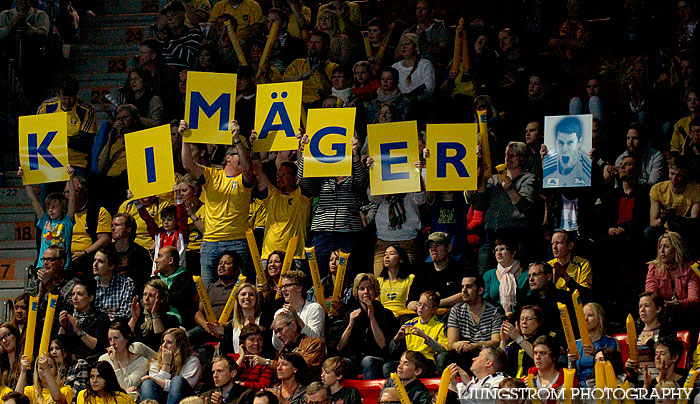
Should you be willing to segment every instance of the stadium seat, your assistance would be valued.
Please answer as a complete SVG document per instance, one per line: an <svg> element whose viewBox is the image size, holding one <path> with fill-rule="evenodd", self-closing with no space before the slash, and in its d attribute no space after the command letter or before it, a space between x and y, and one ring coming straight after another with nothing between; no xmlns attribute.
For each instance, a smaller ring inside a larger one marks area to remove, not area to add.
<svg viewBox="0 0 700 404"><path fill-rule="evenodd" d="M385 383L385 379L367 380L363 380L349 379L342 382L342 385L346 387L354 387L359 391L363 401L363 404L375 404L379 401L381 392ZM428 389L432 395L436 395L440 384L440 378L427 378L421 380Z"/></svg>
<svg viewBox="0 0 700 404"><path fill-rule="evenodd" d="M689 359L689 347L690 339L689 331L678 331L677 336L678 340L682 343L683 349L680 358L679 358L677 367L681 369L686 369L690 366ZM612 335L619 343L623 362L623 364L626 363L629 357L629 348L627 338L627 334L623 333Z"/></svg>

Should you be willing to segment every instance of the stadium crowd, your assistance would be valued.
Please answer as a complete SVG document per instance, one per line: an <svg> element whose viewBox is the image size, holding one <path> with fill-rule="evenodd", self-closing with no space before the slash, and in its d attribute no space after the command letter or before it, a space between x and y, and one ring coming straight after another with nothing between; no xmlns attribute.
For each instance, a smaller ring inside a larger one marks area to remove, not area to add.
<svg viewBox="0 0 700 404"><path fill-rule="evenodd" d="M109 119L98 123L96 105L78 98L79 84L75 77L63 76L48 100L42 62L63 56L42 52L50 41L79 42L81 21L95 15L91 2L18 0L0 13L0 37L11 80L0 80L8 97L5 127L11 127L16 114L68 112L69 182L24 187L37 216L38 256L27 290L14 300L13 320L0 325L0 396L17 404L119 403L176 404L360 404L361 393L342 384L348 379L387 379L379 403L398 404L396 383L401 383L413 404L430 404L431 394L421 380L451 371L450 403L476 388L523 387L530 374L539 388L561 388L566 367L576 369L575 386L593 386L595 362L610 361L619 381L646 388L680 387L688 371L699 365L700 274L697 270L700 202L700 83L696 74L698 6L694 0L655 4L632 0L605 5L588 0L550 2L462 1L445 10L432 0L400 3L415 10L403 19L382 8L382 2L279 0L174 0L162 5L158 20L140 46L123 87L98 103ZM366 125L417 120L421 153L415 156L415 166L425 169L425 124L476 122L480 110L486 111L490 155L477 148L479 166L477 190L371 195ZM307 135L299 129L299 150L252 153L257 84L302 80L305 109L356 107L351 176L308 179L302 175ZM189 123L183 120L187 71L237 73L237 97L230 146L185 143ZM128 187L124 134L170 124L176 181L171 193L132 200ZM592 149L584 153L581 129L559 132L555 151L544 146L544 117L592 113ZM573 163L586 157L591 186L542 188L552 170L572 177ZM593 345L576 340L577 352L568 349L557 303L567 305L576 337L585 325ZM315 247L325 301L317 301L303 247ZM23 356L31 298L39 299L33 358ZM630 358L624 338L628 313L635 321L638 357ZM257 277L246 234L252 228L266 279ZM39 354L41 324L54 320L48 352ZM192 277L200 275L214 313L209 313ZM573 293L581 297L585 322L575 322ZM233 294L231 318L216 322ZM57 296L54 316L46 318L51 293ZM494 165L505 162L503 173L487 176ZM298 237L296 251L286 251L291 238ZM455 46L455 30L464 32Z"/></svg>

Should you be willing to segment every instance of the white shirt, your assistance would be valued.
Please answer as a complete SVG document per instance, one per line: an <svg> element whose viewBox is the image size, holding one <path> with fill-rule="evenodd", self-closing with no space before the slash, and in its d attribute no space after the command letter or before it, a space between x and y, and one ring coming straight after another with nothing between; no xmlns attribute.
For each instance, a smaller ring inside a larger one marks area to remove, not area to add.
<svg viewBox="0 0 700 404"><path fill-rule="evenodd" d="M300 332L310 337L317 337L324 340L324 332L325 312L322 306L316 302L305 301L305 303L301 310L298 314L305 325L303 329ZM272 343L275 350L279 351L284 345L282 341L273 333ZM285 309L283 308L275 312L275 317Z"/></svg>
<svg viewBox="0 0 700 404"><path fill-rule="evenodd" d="M497 389L500 383L505 377L501 372L496 372L498 373L491 374L478 381L475 376L466 383L461 382L457 384L457 393L461 403L466 404L491 404L495 403L495 400L478 400L477 396L471 397L475 390L485 389L483 390Z"/></svg>
<svg viewBox="0 0 700 404"><path fill-rule="evenodd" d="M181 370L179 375L186 379L190 386L194 388L200 380L202 370L200 362L196 355L191 355L186 361ZM159 369L157 360L151 362L149 371L149 375L157 379L165 380L165 384L164 391L168 392L170 387L171 380L173 376L169 373Z"/></svg>

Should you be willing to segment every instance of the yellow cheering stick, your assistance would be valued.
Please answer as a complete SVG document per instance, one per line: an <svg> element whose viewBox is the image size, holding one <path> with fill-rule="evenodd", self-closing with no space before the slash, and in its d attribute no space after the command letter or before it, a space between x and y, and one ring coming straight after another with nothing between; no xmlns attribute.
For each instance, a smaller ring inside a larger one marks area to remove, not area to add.
<svg viewBox="0 0 700 404"><path fill-rule="evenodd" d="M445 404L452 376L452 374L449 368L445 368L441 376L439 387L435 404Z"/></svg>
<svg viewBox="0 0 700 404"><path fill-rule="evenodd" d="M460 18L458 26L455 32L455 37L453 55L453 59L451 69L452 74L458 74L461 67L462 47L462 35L464 20L463 18Z"/></svg>
<svg viewBox="0 0 700 404"><path fill-rule="evenodd" d="M328 311L323 290L323 286L321 282L318 265L315 252L315 247L311 247L309 248L304 248L305 257L309 263L310 272L314 288L314 292L316 300L322 306L327 313Z"/></svg>
<svg viewBox="0 0 700 404"><path fill-rule="evenodd" d="M569 354L575 354L579 351L576 346L574 335L568 311L566 305L558 302L557 303L564 334L566 340Z"/></svg>
<svg viewBox="0 0 700 404"><path fill-rule="evenodd" d="M392 23L390 26L388 31L381 44L376 57L376 62L378 65L381 61L385 53L388 46L389 41L395 27L395 23Z"/></svg>
<svg viewBox="0 0 700 404"><path fill-rule="evenodd" d="M505 181L507 175L506 166L505 164L500 164L495 167L496 171L498 174L500 181Z"/></svg>
<svg viewBox="0 0 700 404"><path fill-rule="evenodd" d="M245 282L247 278L241 274L240 274L232 290L225 306L219 318L218 323L223 325L227 323L233 310L234 302L235 302L236 294L241 284Z"/></svg>
<svg viewBox="0 0 700 404"><path fill-rule="evenodd" d="M411 404L410 400L404 386L396 373L390 373L390 377L394 382L395 386L394 387L397 394L399 398L401 404Z"/></svg>
<svg viewBox="0 0 700 404"><path fill-rule="evenodd" d="M345 273L347 268L348 263L348 259L350 254L345 252L339 252L339 260L335 280L333 291L332 300L336 302L340 302L341 296L343 290Z"/></svg>
<svg viewBox="0 0 700 404"><path fill-rule="evenodd" d="M272 25L260 60L257 74L256 79L262 76L263 67L267 65L271 54L272 48L277 38L279 30L279 20L275 20Z"/></svg>
<svg viewBox="0 0 700 404"><path fill-rule="evenodd" d="M612 389L616 389L618 386L618 380L611 362L605 360L605 377L606 387ZM621 402L618 400L612 399L610 404L618 404Z"/></svg>
<svg viewBox="0 0 700 404"><path fill-rule="evenodd" d="M480 138L480 142L482 154L483 161L486 168L485 172L483 174L485 179L491 178L492 174L492 165L490 151L488 131L487 120L487 110L477 110L478 120L478 125Z"/></svg>
<svg viewBox="0 0 700 404"><path fill-rule="evenodd" d="M594 347L593 346L587 327L583 310L583 306L580 297L579 291L575 290L572 294L572 299L577 323L581 337L582 345Z"/></svg>
<svg viewBox="0 0 700 404"><path fill-rule="evenodd" d="M629 381L625 380L624 382L620 383L620 388L625 391L625 392L631 388ZM635 404L635 401L630 398L627 398L627 394L625 394L624 404Z"/></svg>
<svg viewBox="0 0 700 404"><path fill-rule="evenodd" d="M635 324L631 314L628 315L626 322L627 339L629 350L629 359L634 361L638 361L639 359L637 347L637 333Z"/></svg>
<svg viewBox="0 0 700 404"><path fill-rule="evenodd" d="M243 50L238 39L229 20L224 22L227 32L240 66L248 66Z"/></svg>
<svg viewBox="0 0 700 404"><path fill-rule="evenodd" d="M266 274L264 268L262 267L262 263L260 255L255 238L253 230L249 228L246 231L246 238L248 246L256 273L257 281L257 285L266 285L268 282Z"/></svg>
<svg viewBox="0 0 700 404"><path fill-rule="evenodd" d="M604 390L606 386L605 369L605 362L596 362L594 368L594 372L595 388L598 389ZM598 404L603 404L605 400L597 400Z"/></svg>
<svg viewBox="0 0 700 404"><path fill-rule="evenodd" d="M51 332L53 324L53 319L54 319L58 296L50 293L48 299L48 304L45 316L42 333L42 338L40 343L39 354L40 355L43 353L48 355L48 350L51 337Z"/></svg>
<svg viewBox="0 0 700 404"><path fill-rule="evenodd" d="M282 275L284 275L291 267L297 247L298 243L298 236L294 236L289 240L283 263L280 274L280 278L278 282L277 288L276 299L279 299L281 296L281 291L280 287L282 279Z"/></svg>
<svg viewBox="0 0 700 404"><path fill-rule="evenodd" d="M565 404L571 404L572 400L572 391L576 369L565 368L563 369L564 375L564 382L563 386L565 390Z"/></svg>
<svg viewBox="0 0 700 404"><path fill-rule="evenodd" d="M534 375L530 373L528 373L526 382L529 389L533 391L531 402L533 404L542 404L541 400L535 398L533 398L538 396L536 394L537 390L534 385Z"/></svg>
<svg viewBox="0 0 700 404"><path fill-rule="evenodd" d="M24 348L24 355L28 357L30 363L32 363L33 357L33 352L35 336L37 315L38 309L38 297L30 296L28 317L26 327L26 336Z"/></svg>
<svg viewBox="0 0 700 404"><path fill-rule="evenodd" d="M199 298L204 310L204 314L208 322L213 323L217 322L214 311L211 304L208 294L200 276L193 276L193 278Z"/></svg>
<svg viewBox="0 0 700 404"><path fill-rule="evenodd" d="M372 56L371 43L370 45L369 35L368 31L362 31L363 40L366 57L369 58Z"/></svg>
<svg viewBox="0 0 700 404"><path fill-rule="evenodd" d="M699 270L700 263L696 262L691 265L691 268L698 277L700 277L700 268Z"/></svg>
<svg viewBox="0 0 700 404"><path fill-rule="evenodd" d="M469 71L470 67L469 46L467 35L467 29L462 29L463 36L461 42L461 61L462 69L465 74Z"/></svg>
<svg viewBox="0 0 700 404"><path fill-rule="evenodd" d="M687 376L683 385L684 390L685 389L691 389L694 387L695 381L697 377L698 370L694 368L690 370ZM681 399L676 403L679 404L685 404L689 403L687 398L683 399Z"/></svg>

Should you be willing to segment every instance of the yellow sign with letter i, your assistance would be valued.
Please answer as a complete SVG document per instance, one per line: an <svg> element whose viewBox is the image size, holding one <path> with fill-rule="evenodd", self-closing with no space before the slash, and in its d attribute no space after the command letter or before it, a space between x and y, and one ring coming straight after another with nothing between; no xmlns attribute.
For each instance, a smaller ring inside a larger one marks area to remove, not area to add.
<svg viewBox="0 0 700 404"><path fill-rule="evenodd" d="M372 195L382 195L413 192L420 192L420 170L413 165L419 159L417 125L416 120L407 122L399 122L367 125L369 154L373 158L374 162L370 169L370 186Z"/></svg>
<svg viewBox="0 0 700 404"><path fill-rule="evenodd" d="M67 181L69 177L66 167L68 163L67 132L68 118L65 112L27 116L19 116L19 149L20 165L23 170L23 181L25 185L46 183L50 182Z"/></svg>
<svg viewBox="0 0 700 404"><path fill-rule="evenodd" d="M354 135L355 108L330 108L326 109L309 109L307 132L309 136L309 144L305 146L304 155L304 177L317 177L348 176L352 175L352 139Z"/></svg>
<svg viewBox="0 0 700 404"><path fill-rule="evenodd" d="M184 141L188 143L232 144L232 137L229 131L229 122L234 119L237 79L237 74L188 71L184 116L189 125L189 135L184 136Z"/></svg>
<svg viewBox="0 0 700 404"><path fill-rule="evenodd" d="M302 82L289 82L287 83L275 83L258 85L257 90L254 128L258 135L253 147L253 152L270 151L296 150L299 146L296 137L297 130L300 126L302 103Z"/></svg>
<svg viewBox="0 0 700 404"><path fill-rule="evenodd" d="M157 127L125 134L125 145L129 188L134 195L134 199L171 192L175 180L170 128L168 124Z"/></svg>

